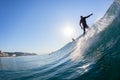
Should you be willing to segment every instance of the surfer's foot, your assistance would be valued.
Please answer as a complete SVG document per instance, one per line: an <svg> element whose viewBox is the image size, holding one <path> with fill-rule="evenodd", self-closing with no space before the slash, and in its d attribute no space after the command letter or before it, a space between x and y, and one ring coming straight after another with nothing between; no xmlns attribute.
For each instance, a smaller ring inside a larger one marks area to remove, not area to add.
<svg viewBox="0 0 120 80"><path fill-rule="evenodd" d="M82 34L85 35L85 32Z"/></svg>
<svg viewBox="0 0 120 80"><path fill-rule="evenodd" d="M83 36L85 36L85 33L83 33Z"/></svg>

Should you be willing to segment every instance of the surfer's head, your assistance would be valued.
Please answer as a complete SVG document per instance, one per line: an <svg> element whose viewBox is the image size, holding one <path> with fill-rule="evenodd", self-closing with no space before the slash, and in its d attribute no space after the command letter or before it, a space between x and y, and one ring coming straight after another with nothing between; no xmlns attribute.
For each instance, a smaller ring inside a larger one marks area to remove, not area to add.
<svg viewBox="0 0 120 80"><path fill-rule="evenodd" d="M83 16L79 16L82 18L83 18Z"/></svg>

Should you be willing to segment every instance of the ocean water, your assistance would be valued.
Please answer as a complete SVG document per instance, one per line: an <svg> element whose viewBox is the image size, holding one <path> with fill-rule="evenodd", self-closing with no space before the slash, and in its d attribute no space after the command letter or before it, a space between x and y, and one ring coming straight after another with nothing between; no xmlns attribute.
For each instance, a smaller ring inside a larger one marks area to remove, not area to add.
<svg viewBox="0 0 120 80"><path fill-rule="evenodd" d="M0 58L0 80L120 80L120 0L115 0L113 3L102 18L95 23L89 30L86 34L85 36L81 36L76 39L76 41L70 42L67 44L62 48L57 51L50 54L35 56L12 57L6 57Z"/></svg>

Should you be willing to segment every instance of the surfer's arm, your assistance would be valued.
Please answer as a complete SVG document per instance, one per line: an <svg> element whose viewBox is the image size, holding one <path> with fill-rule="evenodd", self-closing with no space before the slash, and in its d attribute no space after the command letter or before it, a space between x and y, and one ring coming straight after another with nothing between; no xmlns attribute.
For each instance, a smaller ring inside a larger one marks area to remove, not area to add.
<svg viewBox="0 0 120 80"><path fill-rule="evenodd" d="M94 14L92 12L91 14L85 17L86 18L90 17L90 16Z"/></svg>
<svg viewBox="0 0 120 80"><path fill-rule="evenodd" d="M79 24L82 30L82 25L80 24L82 24L81 19Z"/></svg>

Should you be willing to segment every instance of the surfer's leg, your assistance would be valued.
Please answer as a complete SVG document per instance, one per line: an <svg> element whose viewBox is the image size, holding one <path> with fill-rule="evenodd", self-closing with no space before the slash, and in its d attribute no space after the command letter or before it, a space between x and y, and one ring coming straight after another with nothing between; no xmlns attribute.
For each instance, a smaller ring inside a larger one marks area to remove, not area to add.
<svg viewBox="0 0 120 80"><path fill-rule="evenodd" d="M87 28L89 28L88 24L86 27Z"/></svg>
<svg viewBox="0 0 120 80"><path fill-rule="evenodd" d="M85 34L85 28L83 28L83 32L84 30L83 34Z"/></svg>

